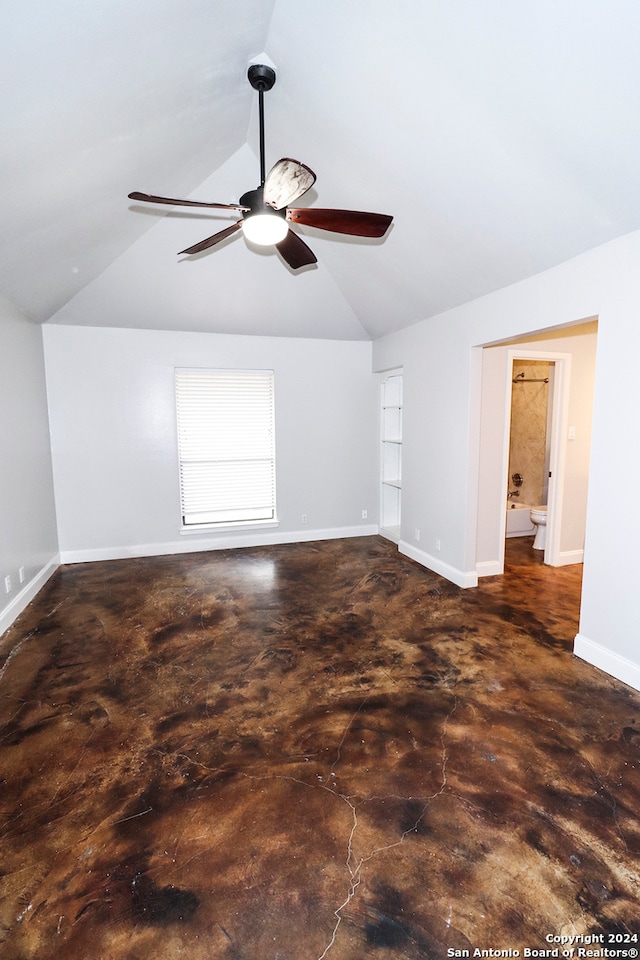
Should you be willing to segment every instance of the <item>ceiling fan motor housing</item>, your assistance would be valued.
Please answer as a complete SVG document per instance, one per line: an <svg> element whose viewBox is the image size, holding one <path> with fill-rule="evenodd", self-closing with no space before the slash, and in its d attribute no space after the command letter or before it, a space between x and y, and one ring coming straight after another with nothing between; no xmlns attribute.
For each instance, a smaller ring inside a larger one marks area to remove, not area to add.
<svg viewBox="0 0 640 960"><path fill-rule="evenodd" d="M242 195L239 201L240 206L249 207L249 211L243 211L242 215L244 220L257 214L268 214L278 216L286 220L286 209L277 210L270 205L265 203L263 196L263 187L249 191Z"/></svg>

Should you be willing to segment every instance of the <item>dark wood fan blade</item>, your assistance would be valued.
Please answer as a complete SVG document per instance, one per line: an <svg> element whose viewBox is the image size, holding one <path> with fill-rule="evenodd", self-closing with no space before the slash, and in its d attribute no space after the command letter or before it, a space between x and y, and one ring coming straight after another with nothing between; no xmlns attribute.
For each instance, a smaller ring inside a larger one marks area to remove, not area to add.
<svg viewBox="0 0 640 960"><path fill-rule="evenodd" d="M317 262L317 258L304 241L290 229L284 239L275 246L283 258L292 269L297 269L303 266Z"/></svg>
<svg viewBox="0 0 640 960"><path fill-rule="evenodd" d="M315 183L316 175L309 167L296 160L288 158L283 158L274 165L266 176L263 195L264 201L275 209L282 209L300 197Z"/></svg>
<svg viewBox="0 0 640 960"><path fill-rule="evenodd" d="M240 229L242 225L242 221L240 220L228 227L190 247L179 252L179 254L193 254L198 253L220 242L233 234Z"/></svg>
<svg viewBox="0 0 640 960"><path fill-rule="evenodd" d="M311 208L288 208L287 213L287 220L329 231L357 236L377 238L383 236L393 219L392 216L374 213L347 210Z"/></svg>
<svg viewBox="0 0 640 960"><path fill-rule="evenodd" d="M244 206L235 204L225 204L209 202L203 202L168 198L137 192L133 192L128 195L129 199L175 206L188 206L205 208L226 209L243 211L250 209Z"/></svg>

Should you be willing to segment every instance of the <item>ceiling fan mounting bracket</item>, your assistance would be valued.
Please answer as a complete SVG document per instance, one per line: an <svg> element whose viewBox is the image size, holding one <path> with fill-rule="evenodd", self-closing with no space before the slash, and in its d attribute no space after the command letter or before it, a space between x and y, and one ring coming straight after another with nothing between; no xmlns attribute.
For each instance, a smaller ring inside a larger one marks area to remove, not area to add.
<svg viewBox="0 0 640 960"><path fill-rule="evenodd" d="M274 86L276 79L276 73L271 67L261 64L251 64L248 70L248 78L251 85L256 91L269 91Z"/></svg>

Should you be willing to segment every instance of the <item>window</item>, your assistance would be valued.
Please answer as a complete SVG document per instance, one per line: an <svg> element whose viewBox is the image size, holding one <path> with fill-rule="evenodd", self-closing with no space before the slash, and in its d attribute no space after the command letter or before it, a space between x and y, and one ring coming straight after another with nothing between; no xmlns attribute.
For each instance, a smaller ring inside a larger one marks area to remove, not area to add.
<svg viewBox="0 0 640 960"><path fill-rule="evenodd" d="M272 521L276 520L275 507L274 380L272 371L253 371L178 369L176 373L176 393L182 517L184 526Z"/></svg>

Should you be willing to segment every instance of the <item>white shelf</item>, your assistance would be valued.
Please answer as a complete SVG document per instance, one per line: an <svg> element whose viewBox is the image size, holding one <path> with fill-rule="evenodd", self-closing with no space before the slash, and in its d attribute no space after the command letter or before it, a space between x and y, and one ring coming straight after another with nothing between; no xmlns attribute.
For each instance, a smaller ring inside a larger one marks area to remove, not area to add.
<svg viewBox="0 0 640 960"><path fill-rule="evenodd" d="M381 399L381 478L380 523L381 533L395 542L399 542L400 532L402 469L401 457L402 445L402 376L398 372L388 376L382 384Z"/></svg>

